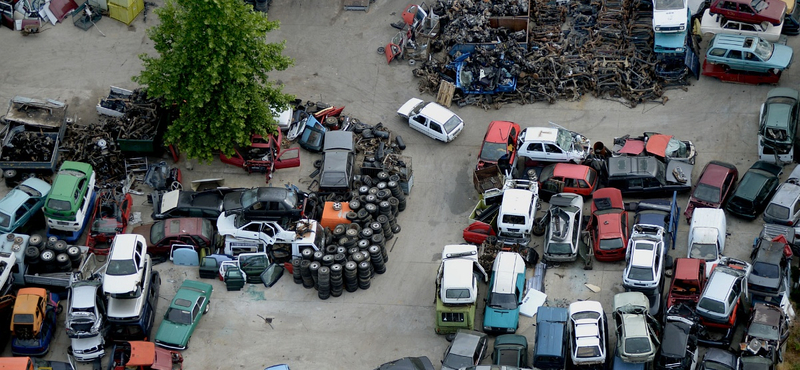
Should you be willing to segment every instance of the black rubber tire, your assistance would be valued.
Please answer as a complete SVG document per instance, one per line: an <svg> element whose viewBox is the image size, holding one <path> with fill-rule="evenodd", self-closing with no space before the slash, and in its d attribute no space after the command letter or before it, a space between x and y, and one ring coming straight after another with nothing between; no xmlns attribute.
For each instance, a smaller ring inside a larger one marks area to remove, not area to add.
<svg viewBox="0 0 800 370"><path fill-rule="evenodd" d="M39 247L43 244L44 238L39 234L32 234L29 239L28 243L30 246Z"/></svg>
<svg viewBox="0 0 800 370"><path fill-rule="evenodd" d="M377 48L377 53L380 54L385 54L385 47L382 46L382 47Z"/></svg>
<svg viewBox="0 0 800 370"><path fill-rule="evenodd" d="M25 249L25 262L29 264L38 263L39 261L39 257L40 251L37 247L33 246L30 246Z"/></svg>
<svg viewBox="0 0 800 370"><path fill-rule="evenodd" d="M361 202L357 199L353 199L348 204L351 211L358 211L361 207Z"/></svg>
<svg viewBox="0 0 800 370"><path fill-rule="evenodd" d="M68 247L68 243L66 241L62 240L58 240L57 242L53 244L53 250L58 253L62 253L66 251Z"/></svg>

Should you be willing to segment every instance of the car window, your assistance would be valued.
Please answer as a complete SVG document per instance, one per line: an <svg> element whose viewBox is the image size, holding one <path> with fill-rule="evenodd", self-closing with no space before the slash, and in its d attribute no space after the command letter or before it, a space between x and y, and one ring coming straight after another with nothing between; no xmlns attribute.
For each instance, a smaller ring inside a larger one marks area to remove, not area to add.
<svg viewBox="0 0 800 370"><path fill-rule="evenodd" d="M548 153L561 154L564 152L557 146L553 144L548 143L546 144L545 145L545 149Z"/></svg>
<svg viewBox="0 0 800 370"><path fill-rule="evenodd" d="M722 28L725 29L737 30L739 27L738 28L738 23L734 22L725 22L727 23L723 24Z"/></svg>
<svg viewBox="0 0 800 370"><path fill-rule="evenodd" d="M737 9L737 4L733 2L723 2L722 6L720 6L724 9L736 11Z"/></svg>
<svg viewBox="0 0 800 370"><path fill-rule="evenodd" d="M203 213L202 210L194 208L192 208L188 210L188 216L191 217L202 217Z"/></svg>
<svg viewBox="0 0 800 370"><path fill-rule="evenodd" d="M30 209L31 209L37 204L38 200L35 198L29 198L24 204L25 208Z"/></svg>
<svg viewBox="0 0 800 370"><path fill-rule="evenodd" d="M210 218L214 218L218 216L218 213L215 212L211 210L206 210L202 211L202 213L198 211L196 216L190 216L193 217L201 217L201 213L202 215L202 217Z"/></svg>
<svg viewBox="0 0 800 370"><path fill-rule="evenodd" d="M542 144L540 143L530 143L527 148L528 151L539 152L544 152L544 149Z"/></svg>
<svg viewBox="0 0 800 370"><path fill-rule="evenodd" d="M736 298L737 294L735 291L731 291L729 294L727 301L728 301L728 306L734 305L733 304Z"/></svg>
<svg viewBox="0 0 800 370"><path fill-rule="evenodd" d="M741 24L741 25L740 29L743 31L747 31L756 32L760 30L757 30L755 25L751 24Z"/></svg>
<svg viewBox="0 0 800 370"><path fill-rule="evenodd" d="M18 208L15 214L15 218L16 220L20 220L27 212L26 208L22 207L21 207L19 208Z"/></svg>
<svg viewBox="0 0 800 370"><path fill-rule="evenodd" d="M795 202L793 206L793 210L792 214L795 215L797 215L800 210L800 201L799 203L796 199Z"/></svg>
<svg viewBox="0 0 800 370"><path fill-rule="evenodd" d="M251 223L242 228L244 229L242 230L254 232L259 232L260 228L261 225L258 223Z"/></svg>
<svg viewBox="0 0 800 370"><path fill-rule="evenodd" d="M442 133L442 126L437 123L431 121L430 124L430 129L435 132L440 133Z"/></svg>
<svg viewBox="0 0 800 370"><path fill-rule="evenodd" d="M727 50L722 48L712 48L708 53L708 55L712 56L721 57L725 54Z"/></svg>
<svg viewBox="0 0 800 370"><path fill-rule="evenodd" d="M739 60L742 59L742 52L738 50L730 50L727 56L727 58L731 59L735 59Z"/></svg>
<svg viewBox="0 0 800 370"><path fill-rule="evenodd" d="M770 178L760 190L758 195L756 199L759 200L763 200L767 198L776 181L776 179L774 178Z"/></svg>
<svg viewBox="0 0 800 370"><path fill-rule="evenodd" d="M628 182L628 187L631 188L642 188L643 186L643 180L641 179L630 179Z"/></svg>
<svg viewBox="0 0 800 370"><path fill-rule="evenodd" d="M424 125L426 121L426 118L422 116L417 116L413 117L413 120L419 123Z"/></svg>
<svg viewBox="0 0 800 370"><path fill-rule="evenodd" d="M752 8L747 4L739 4L739 11L745 13L754 14L754 12Z"/></svg>
<svg viewBox="0 0 800 370"><path fill-rule="evenodd" d="M565 178L564 181L564 187L567 188L576 188L577 186L576 180L571 178Z"/></svg>
<svg viewBox="0 0 800 370"><path fill-rule="evenodd" d="M759 60L755 55L755 54L749 52L745 52L745 59L749 61L754 61L758 62Z"/></svg>

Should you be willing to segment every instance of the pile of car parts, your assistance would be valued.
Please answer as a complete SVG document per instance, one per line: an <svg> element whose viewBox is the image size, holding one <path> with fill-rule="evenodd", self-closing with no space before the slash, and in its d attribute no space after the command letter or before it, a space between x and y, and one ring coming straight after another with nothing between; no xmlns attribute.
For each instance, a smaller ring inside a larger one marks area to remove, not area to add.
<svg viewBox="0 0 800 370"><path fill-rule="evenodd" d="M60 159L65 160L88 163L92 165L97 175L96 183L99 187L112 188L120 186L126 175L123 155L115 141L116 133L119 126L117 119L104 119L99 122L83 125L72 125L68 127L62 146L63 155Z"/></svg>
<svg viewBox="0 0 800 370"><path fill-rule="evenodd" d="M666 80L655 73L657 68L674 68L685 71L684 65L660 65L653 52L652 14L647 16L644 3L638 0L581 0L570 2L554 2L539 0L532 2L529 16L530 26L526 44L522 35L503 28L490 28L490 18L499 16L486 9L489 5L476 5L468 1L452 0L439 3L439 9L447 14L443 18L447 22L440 38L451 52L426 61L414 70L414 75L420 79L419 92L437 94L442 79L455 84L456 74L447 67L467 49L472 53L464 69L471 71L490 70L504 71L517 80L516 91L491 95L466 95L458 89L452 101L460 106L471 105L497 109L504 104L513 103L525 104L542 101L553 103L557 100L576 101L589 92L596 97L618 101L630 107L649 101L664 103L667 99L662 97L664 84L686 83L685 74Z"/></svg>
<svg viewBox="0 0 800 370"><path fill-rule="evenodd" d="M15 133L13 129L9 134L11 138L3 147L1 161L8 161L50 162L56 141L52 135L31 131L25 131L19 130ZM17 126L21 129L24 126Z"/></svg>
<svg viewBox="0 0 800 370"><path fill-rule="evenodd" d="M29 239L24 252L26 265L30 266L30 274L69 271L78 266L81 260L81 252L80 247L69 244L65 241L53 236L46 238L38 234L32 234ZM7 234L6 237L9 241L13 240L15 244L21 245L25 242L23 238L12 234Z"/></svg>

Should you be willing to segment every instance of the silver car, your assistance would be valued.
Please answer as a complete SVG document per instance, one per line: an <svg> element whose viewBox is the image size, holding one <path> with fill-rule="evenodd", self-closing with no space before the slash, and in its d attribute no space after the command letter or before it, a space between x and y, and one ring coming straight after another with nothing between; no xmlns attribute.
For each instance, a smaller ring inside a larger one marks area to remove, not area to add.
<svg viewBox="0 0 800 370"><path fill-rule="evenodd" d="M77 361L84 362L90 362L103 357L105 353L104 348L104 338L107 329L105 325L105 304L100 293L101 280L86 280L72 283L69 290L69 307L66 317L66 331L71 341L70 351Z"/></svg>
<svg viewBox="0 0 800 370"><path fill-rule="evenodd" d="M764 211L763 216L764 222L792 226L797 225L800 220L800 166L797 166L792 172L786 182L780 185Z"/></svg>

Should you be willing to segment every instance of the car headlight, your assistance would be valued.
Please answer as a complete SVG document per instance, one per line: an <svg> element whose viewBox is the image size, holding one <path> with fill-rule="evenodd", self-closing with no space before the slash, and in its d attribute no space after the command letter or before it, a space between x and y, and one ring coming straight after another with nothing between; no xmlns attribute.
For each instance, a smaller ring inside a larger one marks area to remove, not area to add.
<svg viewBox="0 0 800 370"><path fill-rule="evenodd" d="M660 31L661 29L661 27L660 26L656 26L655 29L655 31Z"/></svg>
<svg viewBox="0 0 800 370"><path fill-rule="evenodd" d="M676 52L680 53L684 52L684 48L678 48L677 47Z"/></svg>
<svg viewBox="0 0 800 370"><path fill-rule="evenodd" d="M679 28L680 31L684 31L686 29L686 25L684 24L685 25L681 25Z"/></svg>

